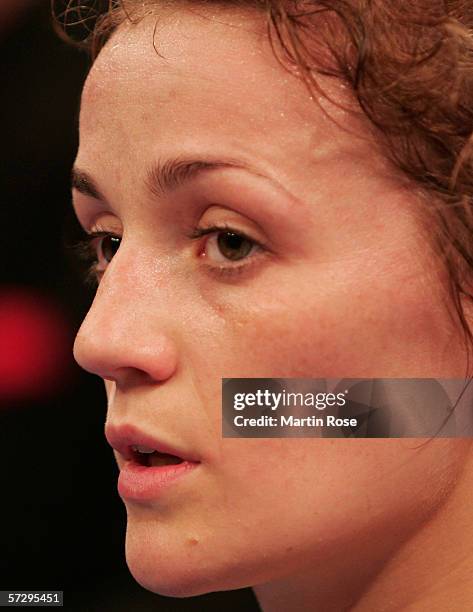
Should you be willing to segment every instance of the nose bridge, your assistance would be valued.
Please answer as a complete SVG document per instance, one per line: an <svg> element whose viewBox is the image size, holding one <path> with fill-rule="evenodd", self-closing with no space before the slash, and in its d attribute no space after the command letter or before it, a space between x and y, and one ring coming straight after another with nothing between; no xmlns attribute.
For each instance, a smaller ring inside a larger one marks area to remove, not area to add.
<svg viewBox="0 0 473 612"><path fill-rule="evenodd" d="M93 302L78 332L74 346L74 355L78 363L85 369L102 377L117 380L127 369L140 370L153 378L161 380L170 376L176 367L177 351L173 335L172 316L173 310L169 268L166 262L146 261L146 255L139 255L130 248L126 249L121 247L110 264L99 285Z"/></svg>

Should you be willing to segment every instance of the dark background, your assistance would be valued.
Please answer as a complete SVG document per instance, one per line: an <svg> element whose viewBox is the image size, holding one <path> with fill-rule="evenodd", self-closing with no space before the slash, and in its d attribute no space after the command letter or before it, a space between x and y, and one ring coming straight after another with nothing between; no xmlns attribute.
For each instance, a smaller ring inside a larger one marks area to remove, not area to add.
<svg viewBox="0 0 473 612"><path fill-rule="evenodd" d="M89 65L89 57L59 39L53 31L48 0L32 2L29 7L12 15L8 22L0 10L1 145L0 150L0 221L2 250L0 296L0 590L64 590L65 610L110 612L152 610L173 611L258 610L251 590L216 593L190 599L170 599L151 594L137 585L127 570L124 555L125 511L116 491L117 472L111 450L104 441L105 397L100 379L82 372L72 360L72 340L93 296L85 287L64 243L73 241L76 227L71 213L69 176L77 145L77 122L81 87Z"/></svg>

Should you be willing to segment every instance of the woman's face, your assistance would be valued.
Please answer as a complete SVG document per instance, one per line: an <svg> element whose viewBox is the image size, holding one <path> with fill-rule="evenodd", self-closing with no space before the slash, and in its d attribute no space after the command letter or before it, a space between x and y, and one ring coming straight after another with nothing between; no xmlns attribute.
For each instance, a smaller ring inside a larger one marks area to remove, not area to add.
<svg viewBox="0 0 473 612"><path fill-rule="evenodd" d="M77 215L86 232L107 232L122 237L118 251L112 239L98 240L100 282L94 302L77 336L74 353L80 365L106 379L109 429L132 426L201 462L154 499L123 498L128 512L127 561L136 579L150 589L168 595L190 595L257 584L304 570L306 562L323 573L345 556L348 544L355 555L375 557L412 529L441 499L460 466L467 442L439 439L417 451L413 440L277 439L221 439L221 377L461 377L464 373L464 355L459 333L453 328L443 300L442 280L423 232L418 197L394 176L362 122L319 99L339 123L331 122L295 75L284 70L272 54L262 15L232 11L179 9L120 28L94 63L83 94L74 199ZM322 84L335 100L347 102L347 91L329 79ZM229 237L229 230L248 238ZM126 460L116 452L120 468Z"/></svg>

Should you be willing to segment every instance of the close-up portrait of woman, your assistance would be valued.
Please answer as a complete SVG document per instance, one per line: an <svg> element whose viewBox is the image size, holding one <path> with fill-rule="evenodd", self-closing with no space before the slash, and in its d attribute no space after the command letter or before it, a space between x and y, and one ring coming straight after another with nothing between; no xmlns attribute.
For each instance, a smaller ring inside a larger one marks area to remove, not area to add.
<svg viewBox="0 0 473 612"><path fill-rule="evenodd" d="M473 610L473 440L470 436L288 437L222 436L222 379L469 379L473 363L473 3L466 1L306 0L126 0L97 3L81 0L53 13L64 38L79 23L93 60L81 94L77 153L72 172L72 204L82 232L80 252L88 261L88 282L96 285L95 296L75 338L73 355L80 367L104 380L107 398L105 434L119 467L118 493L126 510L125 559L133 579L152 594L182 600L206 594L250 588L263 612L465 612Z"/></svg>

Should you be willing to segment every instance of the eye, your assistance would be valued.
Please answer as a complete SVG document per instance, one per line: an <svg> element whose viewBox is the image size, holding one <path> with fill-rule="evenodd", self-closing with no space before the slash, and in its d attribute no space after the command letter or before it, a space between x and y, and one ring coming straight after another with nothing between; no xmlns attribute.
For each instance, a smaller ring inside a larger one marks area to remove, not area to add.
<svg viewBox="0 0 473 612"><path fill-rule="evenodd" d="M87 234L82 240L73 244L69 245L75 255L77 260L80 264L81 272L84 275L83 280L87 286L96 287L109 264L120 247L121 241L121 236L104 231L97 230ZM85 270L83 266L85 263Z"/></svg>
<svg viewBox="0 0 473 612"><path fill-rule="evenodd" d="M196 228L187 236L191 239L196 240L206 237L198 251L199 256L206 260L206 267L214 273L226 278L242 274L255 264L261 260L261 256L268 255L270 251L267 246L250 237L241 231L224 224L219 226L201 227Z"/></svg>
<svg viewBox="0 0 473 612"><path fill-rule="evenodd" d="M94 276L100 279L119 248L121 243L121 237L105 231L95 231L88 235L84 245L86 253L88 253L89 269L89 275Z"/></svg>
<svg viewBox="0 0 473 612"><path fill-rule="evenodd" d="M208 237L202 254L216 263L223 263L231 261L236 262L244 259L251 255L258 246L255 242L240 233L232 231L218 231Z"/></svg>
<svg viewBox="0 0 473 612"><path fill-rule="evenodd" d="M96 238L95 245L97 256L97 260L99 268L106 267L108 263L110 263L120 246L121 242L121 238L117 236L109 234L107 234Z"/></svg>

